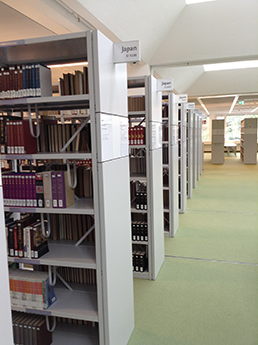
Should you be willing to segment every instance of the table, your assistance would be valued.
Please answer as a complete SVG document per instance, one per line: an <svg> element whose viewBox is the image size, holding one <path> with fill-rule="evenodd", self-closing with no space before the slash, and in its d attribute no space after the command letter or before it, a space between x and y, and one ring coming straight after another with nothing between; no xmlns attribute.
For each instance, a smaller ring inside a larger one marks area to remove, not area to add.
<svg viewBox="0 0 258 345"><path fill-rule="evenodd" d="M236 149L237 145L234 143L225 143L224 146L225 149L226 147L227 151L227 155L229 156L230 151L232 151L236 157Z"/></svg>

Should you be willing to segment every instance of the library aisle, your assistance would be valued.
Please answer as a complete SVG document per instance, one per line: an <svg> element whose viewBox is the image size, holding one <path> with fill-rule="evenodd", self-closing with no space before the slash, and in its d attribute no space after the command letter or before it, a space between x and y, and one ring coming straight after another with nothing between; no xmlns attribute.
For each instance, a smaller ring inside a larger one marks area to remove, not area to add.
<svg viewBox="0 0 258 345"><path fill-rule="evenodd" d="M186 212L179 217L179 228L175 238L165 238L165 260L156 281L134 280L135 300L135 329L127 345L258 345L258 295L257 291L258 277L258 165L244 165L241 161L239 155L226 157L224 165L211 165L211 156L208 152L205 156L205 163L204 170L188 203Z"/></svg>

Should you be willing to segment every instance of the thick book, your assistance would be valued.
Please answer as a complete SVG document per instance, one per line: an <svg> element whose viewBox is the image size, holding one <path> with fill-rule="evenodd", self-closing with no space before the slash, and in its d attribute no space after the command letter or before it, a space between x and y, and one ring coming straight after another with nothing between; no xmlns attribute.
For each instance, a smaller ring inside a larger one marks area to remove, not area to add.
<svg viewBox="0 0 258 345"><path fill-rule="evenodd" d="M23 120L16 123L18 123L17 129L18 127L19 132L18 136L20 140L19 145L18 143L19 154L32 154L37 153L37 143L36 138L32 137L30 130L29 120Z"/></svg>
<svg viewBox="0 0 258 345"><path fill-rule="evenodd" d="M51 186L52 202L52 207L54 208L58 208L58 195L57 178L57 172L53 171L51 173Z"/></svg>
<svg viewBox="0 0 258 345"><path fill-rule="evenodd" d="M57 203L57 207L61 208L65 208L70 206L75 203L74 202L74 190L70 188L68 181L68 172L66 171L59 171L57 172L56 173L57 193L57 195L58 202Z"/></svg>
<svg viewBox="0 0 258 345"><path fill-rule="evenodd" d="M42 208L43 206L44 208L44 194L43 177L43 172L38 172L40 173L35 173L36 192L36 207Z"/></svg>
<svg viewBox="0 0 258 345"><path fill-rule="evenodd" d="M51 178L51 172L49 171L45 172L43 172L43 184L44 196L44 200L45 208L51 208L52 206L52 195Z"/></svg>

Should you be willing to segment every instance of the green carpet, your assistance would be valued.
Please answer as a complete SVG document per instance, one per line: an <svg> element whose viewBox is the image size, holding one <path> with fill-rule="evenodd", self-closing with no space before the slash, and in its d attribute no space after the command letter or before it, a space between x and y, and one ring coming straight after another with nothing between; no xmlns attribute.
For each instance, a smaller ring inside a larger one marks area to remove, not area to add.
<svg viewBox="0 0 258 345"><path fill-rule="evenodd" d="M257 291L258 281L258 165L244 165L239 158L234 156L226 157L224 165L211 165L211 154L205 154L205 167L194 191L192 199L187 201L187 211L179 216L179 228L175 238L165 238L165 251L166 257L156 281L134 279L135 297L135 329L128 344L133 345L258 345L258 295Z"/></svg>
<svg viewBox="0 0 258 345"><path fill-rule="evenodd" d="M258 282L257 267L233 264L166 258L157 280L153 281L135 280L135 319L136 327L128 344L135 345L258 345L258 329L257 325L258 315L258 299L257 288Z"/></svg>

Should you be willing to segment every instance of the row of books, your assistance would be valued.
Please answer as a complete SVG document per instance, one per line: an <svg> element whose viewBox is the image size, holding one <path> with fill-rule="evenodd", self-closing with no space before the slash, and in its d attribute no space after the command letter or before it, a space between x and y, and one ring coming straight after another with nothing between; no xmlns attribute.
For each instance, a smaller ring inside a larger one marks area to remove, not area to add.
<svg viewBox="0 0 258 345"><path fill-rule="evenodd" d="M47 330L46 321L46 317L42 315L29 314L22 312L12 311L12 317L13 339L13 345L52 345L52 333Z"/></svg>
<svg viewBox="0 0 258 345"><path fill-rule="evenodd" d="M163 168L163 187L168 187L169 185L169 169L165 168Z"/></svg>
<svg viewBox="0 0 258 345"><path fill-rule="evenodd" d="M141 126L136 126L132 127L129 127L128 129L129 141L129 145L145 145L145 127Z"/></svg>
<svg viewBox="0 0 258 345"><path fill-rule="evenodd" d="M63 148L79 127L80 123L67 123L62 124L52 117L42 116L39 123L40 129L40 136L36 139L31 135L30 126L28 119L23 119L19 117L9 116L0 116L0 136L1 154L34 154L38 152L58 152ZM84 152L88 153L91 152L91 131L90 124L86 124L71 143L67 147L65 151L68 152ZM33 131L35 127L32 123Z"/></svg>
<svg viewBox="0 0 258 345"><path fill-rule="evenodd" d="M164 209L169 209L169 191L167 190L163 190L163 203Z"/></svg>
<svg viewBox="0 0 258 345"><path fill-rule="evenodd" d="M145 272L148 266L147 259L146 251L138 250L133 250L132 255L132 261L133 271L138 272Z"/></svg>
<svg viewBox="0 0 258 345"><path fill-rule="evenodd" d="M168 152L169 154L169 148L168 146L163 144L162 149L162 154L163 164L167 164L165 165L169 164L169 157Z"/></svg>
<svg viewBox="0 0 258 345"><path fill-rule="evenodd" d="M132 240L135 241L141 241L145 242L148 241L148 227L147 222L139 221L132 221L131 224L132 236Z"/></svg>
<svg viewBox="0 0 258 345"><path fill-rule="evenodd" d="M59 152L65 145L75 132L76 132L80 125L79 123L74 124L70 123L63 123L65 124L57 123L47 123L46 121L44 131L41 135L43 135L44 144L41 145L43 149L38 149L43 152L47 151L48 152ZM67 147L65 151L68 152L82 152L91 153L91 133L90 124L88 124L78 133L76 137Z"/></svg>
<svg viewBox="0 0 258 345"><path fill-rule="evenodd" d="M39 310L45 310L56 301L56 298L53 287L49 283L49 278L48 273L44 272L25 270L10 268L9 271L9 280L10 290L11 304L14 306L26 307L27 308Z"/></svg>
<svg viewBox="0 0 258 345"><path fill-rule="evenodd" d="M33 154L37 152L37 142L35 138L31 134L30 129L30 125L28 120L11 120L6 117L0 117L0 123L1 135L0 133L1 141L1 153L3 154L7 153L8 154Z"/></svg>
<svg viewBox="0 0 258 345"><path fill-rule="evenodd" d="M136 95L138 96L129 96L128 99L128 110L129 112L138 111L145 111L145 97L144 95L140 96Z"/></svg>
<svg viewBox="0 0 258 345"><path fill-rule="evenodd" d="M44 171L46 172L32 173L6 173L2 175L4 206L15 207L30 207L37 208L35 207L58 208L64 208L68 207L74 203L74 191L68 186L68 180L67 171Z"/></svg>
<svg viewBox="0 0 258 345"><path fill-rule="evenodd" d="M47 66L40 64L28 64L24 65L14 65L7 67L0 67L0 99L8 99L28 97L43 97L52 96L51 70Z"/></svg>
<svg viewBox="0 0 258 345"><path fill-rule="evenodd" d="M82 284L96 285L96 270L92 269L77 268L67 267L58 267L58 272L66 282Z"/></svg>
<svg viewBox="0 0 258 345"><path fill-rule="evenodd" d="M147 210L147 186L142 184L140 187L140 189L136 191L135 196L135 208L138 210Z"/></svg>
<svg viewBox="0 0 258 345"><path fill-rule="evenodd" d="M145 154L138 154L140 155L136 156L131 155L130 158L130 173L133 174L141 174L145 175L146 173L146 158Z"/></svg>
<svg viewBox="0 0 258 345"><path fill-rule="evenodd" d="M169 107L168 109L168 104L163 104L162 109L162 118L168 118L168 111Z"/></svg>
<svg viewBox="0 0 258 345"><path fill-rule="evenodd" d="M77 197L88 197L92 198L93 196L93 186L92 173L92 169L85 165L81 165L83 166L80 166L76 169L77 173L77 185L74 191Z"/></svg>
<svg viewBox="0 0 258 345"><path fill-rule="evenodd" d="M62 214L50 214L51 228L51 238L54 240L62 240L60 239L78 241L94 224L94 220L92 216L88 215L63 214ZM83 240L89 242L95 242L95 234L94 230Z"/></svg>
<svg viewBox="0 0 258 345"><path fill-rule="evenodd" d="M28 213L28 217L19 220L15 220L7 219L5 224L8 248L8 255L11 257L15 257L33 259L37 259L49 251L47 239L43 236L42 229L43 225L46 229L47 223L42 224L37 218L37 215L29 215Z"/></svg>
<svg viewBox="0 0 258 345"><path fill-rule="evenodd" d="M73 75L73 73L69 73L63 74L63 78L59 78L59 86L60 90L59 91L60 95L74 95L85 94L89 94L88 72L88 67L84 65L83 70L84 71L76 70Z"/></svg>
<svg viewBox="0 0 258 345"><path fill-rule="evenodd" d="M162 141L169 141L169 125L167 124L163 124L162 129Z"/></svg>

